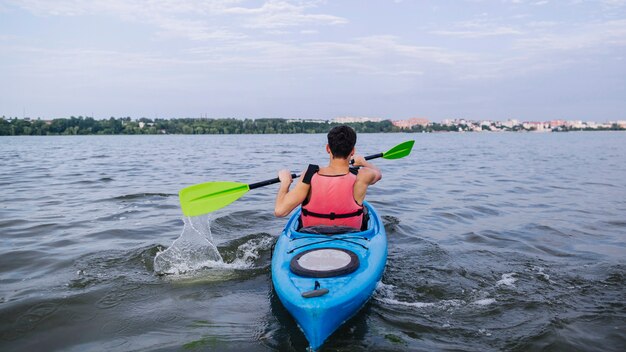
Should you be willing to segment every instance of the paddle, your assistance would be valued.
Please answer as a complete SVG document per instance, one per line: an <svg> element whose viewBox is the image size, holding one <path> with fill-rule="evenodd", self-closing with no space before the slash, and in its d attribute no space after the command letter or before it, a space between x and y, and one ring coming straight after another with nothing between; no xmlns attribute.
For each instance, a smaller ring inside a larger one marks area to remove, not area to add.
<svg viewBox="0 0 626 352"><path fill-rule="evenodd" d="M251 184L235 182L209 182L198 184L184 188L179 193L179 199L184 216L196 216L212 212L224 207L238 199L250 190L280 182L279 177ZM366 156L365 159L368 160L381 157L385 159L398 159L409 155L414 144L414 140L410 140L402 143L383 153ZM292 178L296 178L300 175L292 174ZM355 162L352 159L351 163Z"/></svg>

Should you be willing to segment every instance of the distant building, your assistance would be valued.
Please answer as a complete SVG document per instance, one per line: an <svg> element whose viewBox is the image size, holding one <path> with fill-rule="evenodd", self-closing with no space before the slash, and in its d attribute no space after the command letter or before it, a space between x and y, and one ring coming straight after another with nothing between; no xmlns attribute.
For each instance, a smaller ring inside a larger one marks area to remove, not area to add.
<svg viewBox="0 0 626 352"><path fill-rule="evenodd" d="M556 119L558 120L551 120L549 123L549 127L551 128L555 128L565 126L567 122L564 120L560 120Z"/></svg>
<svg viewBox="0 0 626 352"><path fill-rule="evenodd" d="M453 120L447 119L442 121L442 124L447 126L456 125L456 126L461 125L467 125L471 124L471 122L465 119L455 119Z"/></svg>
<svg viewBox="0 0 626 352"><path fill-rule="evenodd" d="M392 124L397 127L402 128L411 128L414 126L419 125L424 127L428 125L429 124L429 120L424 118L410 118L412 119L404 120L398 120L392 121Z"/></svg>
<svg viewBox="0 0 626 352"><path fill-rule="evenodd" d="M574 120L576 121L568 121L566 122L566 126L572 128L583 128L585 127L582 121L578 120Z"/></svg>
<svg viewBox="0 0 626 352"><path fill-rule="evenodd" d="M530 122L524 122L522 125L524 129L529 130L534 130L540 132L541 132L545 131L545 127L544 122L537 122L534 121Z"/></svg>
<svg viewBox="0 0 626 352"><path fill-rule="evenodd" d="M300 123L304 122L305 123L313 123L326 124L330 121L327 120L321 119L289 119L285 122L290 123Z"/></svg>
<svg viewBox="0 0 626 352"><path fill-rule="evenodd" d="M147 122L140 121L139 124L138 123L140 129L142 129L147 126L150 127L154 126L154 123L150 122L145 123Z"/></svg>
<svg viewBox="0 0 626 352"><path fill-rule="evenodd" d="M501 126L504 127L511 129L515 126L519 125L519 121L514 119L510 119L506 121L501 123Z"/></svg>
<svg viewBox="0 0 626 352"><path fill-rule="evenodd" d="M442 120L441 124L447 126L463 125L467 125L469 124L467 120L463 119L457 119L459 118L455 119L446 119Z"/></svg>
<svg viewBox="0 0 626 352"><path fill-rule="evenodd" d="M381 118L361 117L339 117L332 119L332 122L337 123L353 123L372 122L381 122L384 120Z"/></svg>

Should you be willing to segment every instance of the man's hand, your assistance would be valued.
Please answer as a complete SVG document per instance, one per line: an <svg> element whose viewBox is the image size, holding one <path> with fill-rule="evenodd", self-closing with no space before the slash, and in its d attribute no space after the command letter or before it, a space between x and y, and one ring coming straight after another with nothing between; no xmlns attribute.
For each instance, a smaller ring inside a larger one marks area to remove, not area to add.
<svg viewBox="0 0 626 352"><path fill-rule="evenodd" d="M362 166L366 166L369 164L362 155L355 155L353 158L354 161L353 165L357 167Z"/></svg>
<svg viewBox="0 0 626 352"><path fill-rule="evenodd" d="M285 169L278 171L278 177L281 183L276 198L274 214L278 217L283 217L288 215L292 210L303 202L307 197L310 187L311 186L300 181L297 183L293 190L289 190L290 186L293 181L291 171Z"/></svg>
<svg viewBox="0 0 626 352"><path fill-rule="evenodd" d="M278 172L278 177L282 185L283 184L289 185L291 184L293 180L292 179L291 172L290 171L286 169L283 169Z"/></svg>

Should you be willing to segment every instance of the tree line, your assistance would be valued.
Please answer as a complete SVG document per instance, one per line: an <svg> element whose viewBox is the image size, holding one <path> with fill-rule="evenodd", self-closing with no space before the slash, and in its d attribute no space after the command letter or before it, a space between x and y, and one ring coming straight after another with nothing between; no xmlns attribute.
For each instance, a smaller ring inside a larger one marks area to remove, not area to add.
<svg viewBox="0 0 626 352"><path fill-rule="evenodd" d="M43 120L12 119L0 118L0 135L92 135L135 134L284 134L307 133L326 133L330 128L341 124L335 123L321 123L301 121L291 121L275 118L253 119L217 119L195 118L167 119L154 119L142 118L138 120L133 120L129 117L98 120L91 117L75 116L68 118L59 118L47 121ZM374 122L348 123L359 133L399 132L401 129L393 125L391 121Z"/></svg>

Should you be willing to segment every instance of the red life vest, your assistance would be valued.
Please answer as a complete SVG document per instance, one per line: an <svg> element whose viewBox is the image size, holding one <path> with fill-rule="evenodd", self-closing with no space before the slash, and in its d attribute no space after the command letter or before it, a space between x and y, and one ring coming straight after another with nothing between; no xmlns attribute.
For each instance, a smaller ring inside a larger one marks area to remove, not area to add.
<svg viewBox="0 0 626 352"><path fill-rule="evenodd" d="M354 185L356 181L356 176L350 172L344 175L328 176L317 173L320 168L315 165L310 165L302 182L309 183L311 187L309 195L309 200L303 204L301 219L303 227L320 225L337 226L348 226L360 229L363 221L363 206L358 204L354 198Z"/></svg>

